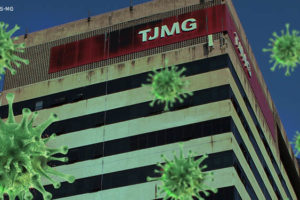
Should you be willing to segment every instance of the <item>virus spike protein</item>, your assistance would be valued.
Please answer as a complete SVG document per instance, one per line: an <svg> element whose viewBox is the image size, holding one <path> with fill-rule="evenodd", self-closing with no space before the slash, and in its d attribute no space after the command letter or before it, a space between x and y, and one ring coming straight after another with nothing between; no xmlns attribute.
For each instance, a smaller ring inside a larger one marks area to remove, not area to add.
<svg viewBox="0 0 300 200"><path fill-rule="evenodd" d="M158 180L162 181L162 187L159 186L160 194L165 193L164 200L169 198L177 200L193 200L193 196L201 200L205 200L199 194L199 192L203 192L205 196L209 196L211 194L207 191L212 191L213 193L217 193L217 189L211 188L204 184L204 180L213 175L212 172L206 173L201 170L207 168L206 164L200 167L200 164L209 156L204 155L199 159L195 161L193 157L192 152L190 151L187 158L184 158L183 151L183 146L181 143L180 148L180 152L179 159L174 152L174 161L169 161L163 154L162 157L166 163L163 165L159 163L156 165L161 168L161 171L155 169L155 173L161 174L161 177L157 177L153 178L151 177L147 177L147 181L154 181Z"/></svg>
<svg viewBox="0 0 300 200"><path fill-rule="evenodd" d="M291 35L289 29L289 24L286 24L286 32L285 34L283 29L281 32L281 36L278 36L276 32L273 33L274 39L272 37L270 40L270 44L269 42L268 46L272 47L268 49L264 48L262 52L272 52L271 56L270 57L270 63L274 62L274 64L272 68L271 66L271 71L275 70L276 66L279 66L279 68L283 68L286 67L286 71L285 74L286 76L290 76L290 71L294 72L294 70L297 66L297 64L300 64L300 39L299 32L295 30L292 31Z"/></svg>
<svg viewBox="0 0 300 200"><path fill-rule="evenodd" d="M29 61L25 59L21 58L13 53L18 52L22 53L24 52L25 44L23 43L19 44L15 44L14 42L19 39L17 38L19 37L11 38L14 33L18 30L19 30L19 26L15 25L15 27L9 31L7 31L8 25L3 22L0 22L0 74L5 74L5 68L9 70L13 75L17 72L15 71L17 70L13 69L12 64L16 65L18 68L22 65L19 63L29 64Z"/></svg>
<svg viewBox="0 0 300 200"><path fill-rule="evenodd" d="M181 74L187 69L183 68L178 71L178 67L177 67L173 65L169 68L164 68L159 71L154 69L153 74L149 74L149 79L148 77L147 81L152 83L144 85L145 86L151 85L151 92L154 97L154 100L149 104L152 108L156 102L159 104L165 104L164 110L167 111L170 109L177 100L181 103L183 102L183 98L186 98L189 94L191 97L192 93L193 92L186 92L185 90L188 84L188 81L182 79L185 77Z"/></svg>
<svg viewBox="0 0 300 200"><path fill-rule="evenodd" d="M55 136L45 139L41 139L41 136L44 130L52 123L58 120L58 118L54 113L44 123L39 126L35 127L32 126L32 122L36 117L38 113L34 113L29 121L31 114L30 109L24 108L22 112L23 116L20 124L16 123L14 118L12 106L14 97L14 94L8 94L6 96L9 106L9 112L7 121L5 122L0 119L0 196L0 200L3 199L3 195L7 194L11 200L15 199L16 196L20 199L31 200L33 197L28 188L34 188L41 192L45 200L50 200L53 196L45 190L41 182L41 176L43 176L53 184L55 188L59 187L60 183L52 179L49 174L63 178L70 183L74 182L75 178L72 176L63 174L56 171L47 165L49 161L54 160L67 161L67 158L56 158L51 155L58 153L66 154L68 150L66 146L58 149L51 149L46 146L46 142L55 137Z"/></svg>
<svg viewBox="0 0 300 200"><path fill-rule="evenodd" d="M295 153L296 157L297 157L300 152L300 132L298 131L296 131L296 133L294 137L294 141L293 141L289 143L294 144L294 147L296 151L296 155Z"/></svg>

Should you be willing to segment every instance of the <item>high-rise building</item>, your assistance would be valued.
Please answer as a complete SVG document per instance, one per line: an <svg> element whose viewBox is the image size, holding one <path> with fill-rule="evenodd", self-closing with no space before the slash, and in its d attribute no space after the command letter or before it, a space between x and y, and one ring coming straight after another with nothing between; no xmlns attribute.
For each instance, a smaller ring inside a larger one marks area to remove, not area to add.
<svg viewBox="0 0 300 200"><path fill-rule="evenodd" d="M53 194L54 199L69 200L147 200L160 199L164 196L157 191L158 181L146 182L146 176L153 176L157 161L162 163L161 153L171 160L173 151L179 152L178 142L183 141L185 156L190 149L199 157L204 154L210 155L204 163L209 167L205 170L214 172L214 181L207 181L207 185L220 190L206 199L222 200L233 199L266 200L285 199L300 199L299 168L283 127L236 12L230 0L156 0L146 3L81 20L29 34L19 40L28 46L22 57L30 60L30 65L19 68L15 76L6 75L1 99L0 118L6 118L8 107L4 94L15 93L14 112L21 119L21 109L26 107L39 112L36 124L46 120L52 111L59 116L60 120L54 123L45 131L45 136L55 133L59 136L49 144L52 148L66 145L70 147L68 163L51 162L51 166L65 173L75 175L77 179L73 184L63 182L60 189L55 189L44 180L45 188ZM150 93L150 88L141 86L153 70L173 65L186 68L184 74L190 83L187 91L193 91L193 96L186 98L183 103L176 103L170 111L165 112L162 105L148 106L153 98ZM35 199L41 199L39 192L35 192Z"/></svg>

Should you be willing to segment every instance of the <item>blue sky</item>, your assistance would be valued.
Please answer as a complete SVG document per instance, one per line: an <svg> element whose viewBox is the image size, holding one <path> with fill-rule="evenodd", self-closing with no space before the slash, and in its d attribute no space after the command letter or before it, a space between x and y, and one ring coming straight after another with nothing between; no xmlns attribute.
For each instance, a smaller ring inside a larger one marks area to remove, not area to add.
<svg viewBox="0 0 300 200"><path fill-rule="evenodd" d="M295 70L290 77L284 77L284 70L273 72L270 71L271 64L269 64L269 54L262 52L262 48L267 47L268 41L274 31L279 32L285 28L285 23L290 23L292 29L300 30L300 0L294 0L279 0L232 0L235 6L247 36L274 102L276 106L288 135L289 140L291 141L296 130L300 130L300 91L299 93L300 66ZM0 0L0 6L6 6L13 7L13 11L0 11L0 21L4 21L12 26L17 23L21 28L16 35L24 35L26 27L29 33L88 17L88 11L92 16L129 6L130 0L116 0L112 1L96 0L25 0ZM133 4L137 4L149 1L150 0L133 0Z"/></svg>

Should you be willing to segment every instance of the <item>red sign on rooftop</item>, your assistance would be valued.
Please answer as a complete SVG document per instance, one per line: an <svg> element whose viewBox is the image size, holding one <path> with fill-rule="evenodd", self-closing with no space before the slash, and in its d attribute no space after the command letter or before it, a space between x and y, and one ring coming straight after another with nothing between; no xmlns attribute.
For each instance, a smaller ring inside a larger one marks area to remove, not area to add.
<svg viewBox="0 0 300 200"><path fill-rule="evenodd" d="M163 19L115 31L100 35L51 48L50 63L49 73L52 73L95 62L128 54L175 43L219 32L226 30L226 9L225 5L219 5L217 6Z"/></svg>

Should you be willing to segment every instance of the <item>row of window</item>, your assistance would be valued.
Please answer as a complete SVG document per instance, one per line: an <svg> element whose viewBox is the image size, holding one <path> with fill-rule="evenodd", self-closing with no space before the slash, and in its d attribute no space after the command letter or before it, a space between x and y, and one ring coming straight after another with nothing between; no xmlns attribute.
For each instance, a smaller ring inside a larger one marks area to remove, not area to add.
<svg viewBox="0 0 300 200"><path fill-rule="evenodd" d="M106 156L110 156L133 151L140 150L173 143L214 135L220 134L231 131L230 125L231 121L231 117L224 117L226 118L221 118L177 127L141 134L123 138L108 141L80 147L70 149L67 155L69 159L68 163L64 163L57 161L52 161L48 163L52 166L57 166L94 159L100 158ZM61 155L57 155L58 157Z"/></svg>
<svg viewBox="0 0 300 200"><path fill-rule="evenodd" d="M229 62L229 67L231 71L235 81L243 98L245 104L255 125L260 137L262 140L265 148L268 154L282 185L285 191L289 198L290 199L292 199L290 192L287 187L286 183L282 176L279 168L276 162L273 154L268 144L264 134L260 126L252 108L244 90L243 89L232 64L233 63ZM236 110L241 121L255 150L256 151L270 182L274 189L275 186L275 192L277 196L282 198L277 186L271 173L268 166L267 165L259 147L254 137L252 132L249 127L248 123L246 123L246 120L235 98L234 99L233 104L236 108Z"/></svg>
<svg viewBox="0 0 300 200"><path fill-rule="evenodd" d="M163 105L155 105L154 107L150 107L149 104L151 102L145 102L141 103L128 106L91 114L72 118L64 120L59 121L52 124L44 131L44 135L51 135L53 132L59 135L68 133L102 126L129 120L160 114L163 112ZM207 103L220 101L222 100L229 99L229 85L224 85L216 87L203 90L195 91L192 96L187 97L183 103L175 103L173 107L169 110L177 110L193 106L200 105Z"/></svg>
<svg viewBox="0 0 300 200"><path fill-rule="evenodd" d="M55 190L52 185L45 186L46 190L52 193L54 198L61 198L69 196L77 195L94 192L137 184L145 183L148 176L153 177L158 177L159 175L153 172L155 169L160 170L156 165L146 166L137 168L120 171L96 176L78 179L72 184L65 182L62 183L61 188ZM253 189L251 185L239 163L233 151L225 151L221 152L208 155L210 156L201 164L209 166L204 170L208 171L225 168L234 166L246 188L249 193L249 191L253 192ZM41 194L35 190L32 190L35 200L42 200ZM249 194L253 200L258 200L255 194ZM201 157L197 156L196 159Z"/></svg>

